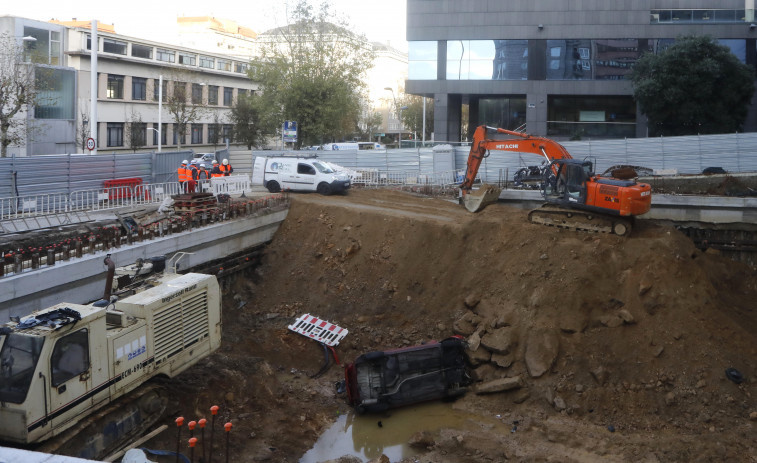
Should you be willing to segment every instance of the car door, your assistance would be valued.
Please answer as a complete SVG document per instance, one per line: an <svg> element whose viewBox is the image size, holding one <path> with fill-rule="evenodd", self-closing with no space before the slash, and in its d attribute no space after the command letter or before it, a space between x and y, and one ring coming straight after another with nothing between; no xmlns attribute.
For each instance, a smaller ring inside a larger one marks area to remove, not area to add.
<svg viewBox="0 0 757 463"><path fill-rule="evenodd" d="M314 166L308 162L298 161L296 167L291 173L287 175L287 180L285 180L285 188L293 190L315 191L315 184L316 170Z"/></svg>

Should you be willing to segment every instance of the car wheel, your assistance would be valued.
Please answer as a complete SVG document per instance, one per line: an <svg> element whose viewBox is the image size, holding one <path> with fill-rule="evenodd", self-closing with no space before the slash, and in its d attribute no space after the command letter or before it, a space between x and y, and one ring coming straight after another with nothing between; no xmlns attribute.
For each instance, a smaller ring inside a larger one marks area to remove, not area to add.
<svg viewBox="0 0 757 463"><path fill-rule="evenodd" d="M320 183L317 188L317 192L322 195L326 196L331 194L331 188L328 184L324 183Z"/></svg>
<svg viewBox="0 0 757 463"><path fill-rule="evenodd" d="M281 189L279 183L275 181L269 181L267 185L267 188L269 192L273 193L277 193L281 191Z"/></svg>

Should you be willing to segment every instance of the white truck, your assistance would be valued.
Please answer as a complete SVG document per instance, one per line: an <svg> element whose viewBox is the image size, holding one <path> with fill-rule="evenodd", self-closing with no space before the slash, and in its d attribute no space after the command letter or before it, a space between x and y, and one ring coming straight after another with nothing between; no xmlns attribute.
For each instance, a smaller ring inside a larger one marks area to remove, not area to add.
<svg viewBox="0 0 757 463"><path fill-rule="evenodd" d="M252 184L263 186L273 193L286 190L295 191L316 191L321 194L326 195L334 193L347 191L351 185L350 177L345 173L335 171L329 163L321 161L315 156L257 156L254 162L252 176Z"/></svg>

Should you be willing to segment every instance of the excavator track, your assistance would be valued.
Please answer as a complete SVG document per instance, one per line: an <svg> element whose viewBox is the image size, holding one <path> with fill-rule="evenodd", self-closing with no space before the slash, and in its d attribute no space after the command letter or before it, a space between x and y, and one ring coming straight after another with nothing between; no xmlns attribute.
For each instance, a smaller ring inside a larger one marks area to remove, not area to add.
<svg viewBox="0 0 757 463"><path fill-rule="evenodd" d="M89 459L101 459L129 443L146 431L164 415L168 400L163 387L157 384L147 384L117 400L103 409L81 421L77 425L46 441L35 450L43 452Z"/></svg>
<svg viewBox="0 0 757 463"><path fill-rule="evenodd" d="M628 236L632 229L632 219L587 211L561 207L547 204L530 212L528 217L530 222L572 230L600 233L608 233L615 234L619 236Z"/></svg>

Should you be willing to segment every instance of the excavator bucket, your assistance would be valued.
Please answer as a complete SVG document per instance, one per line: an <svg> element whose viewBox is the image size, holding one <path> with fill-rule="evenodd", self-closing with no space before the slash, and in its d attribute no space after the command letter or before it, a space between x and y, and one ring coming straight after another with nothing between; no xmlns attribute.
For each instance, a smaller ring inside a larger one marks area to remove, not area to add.
<svg viewBox="0 0 757 463"><path fill-rule="evenodd" d="M473 212L478 212L490 204L497 202L502 190L502 189L490 184L482 184L480 188L472 190L463 197L463 204L468 211Z"/></svg>

